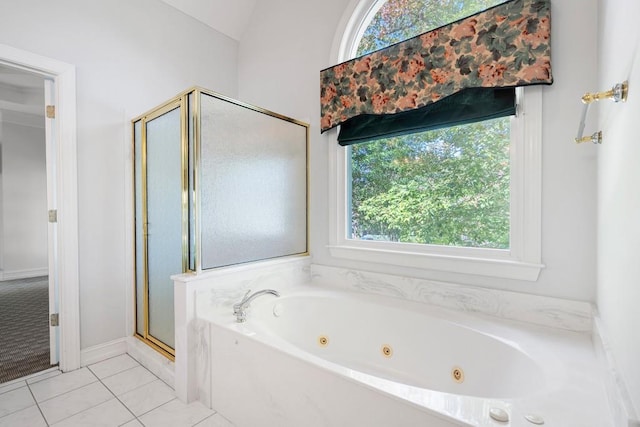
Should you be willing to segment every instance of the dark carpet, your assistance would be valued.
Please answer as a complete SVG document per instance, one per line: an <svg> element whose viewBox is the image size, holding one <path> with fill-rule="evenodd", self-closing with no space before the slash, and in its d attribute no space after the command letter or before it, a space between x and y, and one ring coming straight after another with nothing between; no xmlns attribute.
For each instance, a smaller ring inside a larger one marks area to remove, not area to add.
<svg viewBox="0 0 640 427"><path fill-rule="evenodd" d="M1 383L50 368L48 312L48 277L35 278L6 281L0 281L0 383Z"/></svg>

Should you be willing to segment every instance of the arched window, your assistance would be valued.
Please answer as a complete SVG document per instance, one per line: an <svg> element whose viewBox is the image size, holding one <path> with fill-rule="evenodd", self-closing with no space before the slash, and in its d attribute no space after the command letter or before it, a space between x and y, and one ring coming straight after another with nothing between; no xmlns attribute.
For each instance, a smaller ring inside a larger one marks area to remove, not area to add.
<svg viewBox="0 0 640 427"><path fill-rule="evenodd" d="M336 149L336 198L337 220L332 231L332 255L340 257L469 274L536 280L540 269L540 115L541 93L539 88L518 89L518 116L502 118L442 129L390 138ZM504 0L362 0L356 7L344 32L336 60L340 62L380 49L496 5Z"/></svg>

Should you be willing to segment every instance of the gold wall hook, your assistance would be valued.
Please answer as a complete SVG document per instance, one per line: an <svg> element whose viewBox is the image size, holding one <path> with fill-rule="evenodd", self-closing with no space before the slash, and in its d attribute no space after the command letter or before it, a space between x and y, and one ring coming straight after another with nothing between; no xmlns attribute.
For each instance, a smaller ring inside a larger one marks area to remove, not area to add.
<svg viewBox="0 0 640 427"><path fill-rule="evenodd" d="M581 98L583 103L587 104L604 99L611 99L615 102L625 102L627 98L628 90L628 81L624 81L623 83L618 83L611 89L607 91L591 93L585 93Z"/></svg>
<svg viewBox="0 0 640 427"><path fill-rule="evenodd" d="M586 136L578 138L575 138L575 142L578 144L586 142L591 142L595 144L601 144L602 142L602 131L599 131L594 133L590 136Z"/></svg>

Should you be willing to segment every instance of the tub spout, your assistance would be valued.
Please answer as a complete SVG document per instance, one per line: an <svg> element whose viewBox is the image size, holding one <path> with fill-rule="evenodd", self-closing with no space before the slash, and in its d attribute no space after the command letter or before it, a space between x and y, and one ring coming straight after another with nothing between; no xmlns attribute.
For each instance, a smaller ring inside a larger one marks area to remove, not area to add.
<svg viewBox="0 0 640 427"><path fill-rule="evenodd" d="M267 294L271 294L277 297L281 296L276 290L268 289L257 291L250 295L251 290L248 290L241 302L233 305L234 314L238 323L243 323L246 319L246 310L249 306L252 301L259 296Z"/></svg>

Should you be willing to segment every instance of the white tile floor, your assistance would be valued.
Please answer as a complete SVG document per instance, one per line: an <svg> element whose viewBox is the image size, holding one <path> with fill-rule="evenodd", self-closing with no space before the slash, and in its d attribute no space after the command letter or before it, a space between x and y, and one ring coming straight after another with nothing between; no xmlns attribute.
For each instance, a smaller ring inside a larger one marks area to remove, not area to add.
<svg viewBox="0 0 640 427"><path fill-rule="evenodd" d="M171 388L132 358L124 354L75 371L63 374L55 370L0 385L0 427L28 427L51 426L60 427L85 426L167 427L231 427L231 423L220 415L197 402L187 405L178 400Z"/></svg>

